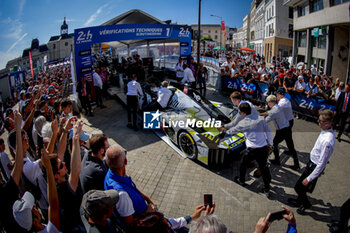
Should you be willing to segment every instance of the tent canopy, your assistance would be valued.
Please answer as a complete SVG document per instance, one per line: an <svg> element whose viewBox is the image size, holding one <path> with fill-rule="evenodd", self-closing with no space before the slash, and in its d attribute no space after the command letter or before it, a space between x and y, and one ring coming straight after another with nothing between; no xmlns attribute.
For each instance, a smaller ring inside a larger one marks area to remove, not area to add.
<svg viewBox="0 0 350 233"><path fill-rule="evenodd" d="M227 49L223 47L218 46L212 49L215 50L222 50L227 51Z"/></svg>
<svg viewBox="0 0 350 233"><path fill-rule="evenodd" d="M109 25L128 24L166 24L166 23L141 10L137 9L133 9L118 16L100 25ZM122 47L123 45L138 44L145 44L146 40L127 40L123 41L118 41L103 43L105 44L112 47Z"/></svg>
<svg viewBox="0 0 350 233"><path fill-rule="evenodd" d="M242 48L238 50L242 51L253 52L255 52L255 50L248 48Z"/></svg>

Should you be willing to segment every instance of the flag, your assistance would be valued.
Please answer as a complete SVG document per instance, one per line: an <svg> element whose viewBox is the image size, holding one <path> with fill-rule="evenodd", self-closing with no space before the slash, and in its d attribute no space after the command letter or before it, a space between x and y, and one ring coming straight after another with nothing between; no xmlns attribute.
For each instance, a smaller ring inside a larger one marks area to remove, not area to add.
<svg viewBox="0 0 350 233"><path fill-rule="evenodd" d="M34 75L33 64L31 51L29 51L29 57L31 72L33 80L34 79Z"/></svg>
<svg viewBox="0 0 350 233"><path fill-rule="evenodd" d="M225 31L225 22L223 21L221 21L221 31Z"/></svg>
<svg viewBox="0 0 350 233"><path fill-rule="evenodd" d="M74 67L73 56L72 52L71 51L70 59L71 77L73 85L72 91L75 96L77 95L76 88L76 79Z"/></svg>
<svg viewBox="0 0 350 233"><path fill-rule="evenodd" d="M226 31L224 34L224 37L226 37L227 33Z"/></svg>

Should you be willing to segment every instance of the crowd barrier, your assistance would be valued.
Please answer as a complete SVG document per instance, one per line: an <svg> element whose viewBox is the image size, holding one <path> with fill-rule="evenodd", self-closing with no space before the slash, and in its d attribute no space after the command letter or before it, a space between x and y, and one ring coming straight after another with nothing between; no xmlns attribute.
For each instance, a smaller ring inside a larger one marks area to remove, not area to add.
<svg viewBox="0 0 350 233"><path fill-rule="evenodd" d="M336 101L329 100L319 97L312 97L308 98L306 94L292 91L294 92L287 93L286 96L291 102L293 110L296 113L308 116L314 118L318 118L319 111L328 109L335 112ZM236 90L240 90L246 97L264 102L268 94L268 84L264 82L258 81L257 85L251 84L242 83L241 79L237 78L222 78L223 85L222 88L223 91L230 93Z"/></svg>
<svg viewBox="0 0 350 233"><path fill-rule="evenodd" d="M227 93L231 93L236 90L243 92L245 96L249 99L256 99L260 101L264 102L267 96L268 90L268 84L260 81L256 83L258 85L242 83L241 79L237 79L221 77L220 68L220 64L218 60L214 58L208 57L201 57L200 60L208 69L208 80L207 85L213 87L222 92ZM318 118L318 113L319 111L328 109L332 111L335 111L336 102L319 97L315 97L307 98L307 95L303 93L293 92L285 96L289 98L292 104L293 111L296 113L308 116L314 118ZM196 57L193 58L196 60Z"/></svg>

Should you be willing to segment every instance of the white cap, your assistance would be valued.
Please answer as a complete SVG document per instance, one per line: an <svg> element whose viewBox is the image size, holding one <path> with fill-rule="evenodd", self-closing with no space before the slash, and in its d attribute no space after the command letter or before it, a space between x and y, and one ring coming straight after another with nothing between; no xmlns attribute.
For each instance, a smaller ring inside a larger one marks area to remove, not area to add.
<svg viewBox="0 0 350 233"><path fill-rule="evenodd" d="M32 216L32 209L34 205L34 199L33 195L29 192L25 192L22 198L14 202L13 207L12 206L13 214L14 218L19 225L20 226L28 231L31 229L33 221Z"/></svg>

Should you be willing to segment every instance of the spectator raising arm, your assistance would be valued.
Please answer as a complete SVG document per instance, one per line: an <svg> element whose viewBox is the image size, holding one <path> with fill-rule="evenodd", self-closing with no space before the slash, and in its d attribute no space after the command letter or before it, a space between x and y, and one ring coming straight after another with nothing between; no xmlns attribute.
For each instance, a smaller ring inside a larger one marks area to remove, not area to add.
<svg viewBox="0 0 350 233"><path fill-rule="evenodd" d="M34 99L34 104L33 108L30 113L29 115L25 121L23 126L23 130L28 131L30 127L32 124L34 116L34 114L36 110L39 103L38 99Z"/></svg>
<svg viewBox="0 0 350 233"><path fill-rule="evenodd" d="M24 161L23 160L23 155L22 140L21 125L22 121L22 117L19 111L15 110L14 112L14 116L16 135L16 152L14 169L12 171L11 175L17 186L18 186L21 178Z"/></svg>
<svg viewBox="0 0 350 233"><path fill-rule="evenodd" d="M49 222L51 222L58 230L60 226L59 223L59 204L57 191L52 168L47 150L43 149L42 152L42 156L41 158L42 162L46 169L47 173L47 192L49 204L48 212L48 216Z"/></svg>
<svg viewBox="0 0 350 233"><path fill-rule="evenodd" d="M67 142L68 131L71 129L72 129L74 121L76 121L79 119L76 117L72 117L67 121L66 122L64 117L62 117L61 120L60 127L62 131L61 137L59 141L57 151L58 157L62 162L64 159L64 154L66 150ZM64 126L62 125L63 123L61 122L65 122Z"/></svg>
<svg viewBox="0 0 350 233"><path fill-rule="evenodd" d="M72 139L73 143L72 147L71 168L71 172L69 176L69 183L73 191L76 192L78 185L79 181L79 177L81 169L81 160L80 147L79 140L83 124L84 123L80 120L74 123L73 130L73 137Z"/></svg>
<svg viewBox="0 0 350 233"><path fill-rule="evenodd" d="M58 131L58 124L57 117L55 120L51 122L52 136L51 136L49 144L48 143L47 149L49 153L53 153L54 151L55 144L57 139Z"/></svg>

